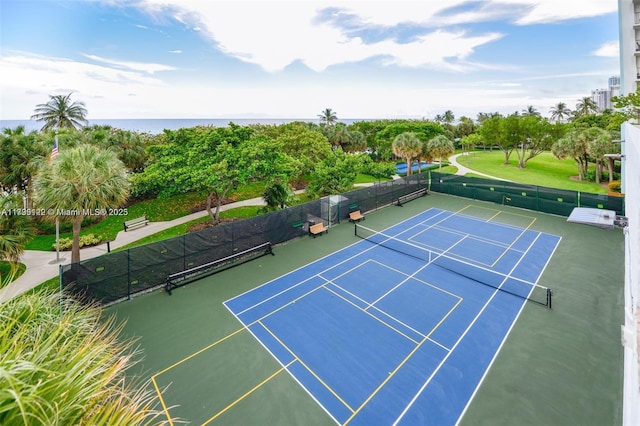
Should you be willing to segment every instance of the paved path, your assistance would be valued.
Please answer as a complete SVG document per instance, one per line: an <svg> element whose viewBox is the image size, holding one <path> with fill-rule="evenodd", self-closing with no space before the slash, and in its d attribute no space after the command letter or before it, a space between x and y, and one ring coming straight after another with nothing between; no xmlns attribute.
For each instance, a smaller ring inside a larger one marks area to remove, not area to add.
<svg viewBox="0 0 640 426"><path fill-rule="evenodd" d="M26 266L25 272L17 279L5 287L0 289L0 303L19 295L56 276L59 272L59 265L65 265L70 263L71 252L60 252L59 263L55 252L26 250L21 258L21 262ZM163 222L151 222L147 225L127 232L121 231L117 234L116 239L110 242L110 249L116 249L163 230L206 216L207 211L201 211L172 220ZM96 257L107 253L107 243L101 245L82 249L80 251L80 258L84 260ZM262 197L221 205L221 211L244 206L259 206L265 204ZM459 165L455 160L457 155L450 158L450 162L458 168L458 175L470 172L480 174ZM359 184L355 186L367 186L373 184ZM305 190L296 191L297 195ZM394 176L394 180L400 177Z"/></svg>
<svg viewBox="0 0 640 426"><path fill-rule="evenodd" d="M60 263L56 262L56 252L26 250L20 260L26 266L26 270L19 278L0 290L0 303L31 289L45 281L51 279L59 273L59 265L65 265L70 263L71 252L60 252ZM110 248L115 249L166 229L203 217L209 213L205 210L165 222L151 222L147 225L127 232L121 231L117 234L116 239L110 242ZM80 259L85 260L99 256L108 252L106 243L101 245L80 250ZM259 206L265 204L262 197L221 205L221 211L244 206Z"/></svg>
<svg viewBox="0 0 640 426"><path fill-rule="evenodd" d="M469 154L467 152L463 153L459 153L449 158L450 165L456 166L458 170L455 175L465 175L470 173L492 179L507 181L509 180L497 177L476 171L475 171L464 166L457 162L457 158L460 156L465 156Z"/></svg>

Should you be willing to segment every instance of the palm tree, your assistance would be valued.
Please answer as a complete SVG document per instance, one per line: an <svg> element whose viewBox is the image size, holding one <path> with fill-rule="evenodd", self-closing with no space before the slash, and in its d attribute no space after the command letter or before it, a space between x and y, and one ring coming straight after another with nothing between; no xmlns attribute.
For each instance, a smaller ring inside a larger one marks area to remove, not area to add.
<svg viewBox="0 0 640 426"><path fill-rule="evenodd" d="M440 157L439 171L441 171L443 160L455 151L455 148L453 142L443 135L438 135L433 138L429 140L427 145L429 150L434 157Z"/></svg>
<svg viewBox="0 0 640 426"><path fill-rule="evenodd" d="M404 132L395 137L394 141L392 143L392 149L395 155L405 160L407 164L407 176L412 174L411 166L413 161L421 155L423 151L423 144L414 132Z"/></svg>
<svg viewBox="0 0 640 426"><path fill-rule="evenodd" d="M273 182L264 189L262 196L266 204L269 211L276 210L277 208L284 209L288 203L292 200L294 194L288 183Z"/></svg>
<svg viewBox="0 0 640 426"><path fill-rule="evenodd" d="M564 102L560 102L553 106L550 111L552 120L563 121L565 118L569 118L571 115L571 111Z"/></svg>
<svg viewBox="0 0 640 426"><path fill-rule="evenodd" d="M102 150L92 145L81 145L75 148L61 152L54 161L44 164L36 177L34 184L36 206L45 210L53 209L60 218L72 220L73 239L72 248L72 262L80 262L79 239L82 220L88 214L97 210L117 207L126 201L129 193L129 182L124 164L118 159L116 154L109 150Z"/></svg>
<svg viewBox="0 0 640 426"><path fill-rule="evenodd" d="M344 123L337 123L336 125L326 126L323 130L323 134L326 136L334 150L345 145L349 144L351 140L351 136L349 131L347 127Z"/></svg>
<svg viewBox="0 0 640 426"><path fill-rule="evenodd" d="M329 125L329 126L333 125L337 122L338 118L335 112L330 108L326 108L322 113L318 115L321 124Z"/></svg>
<svg viewBox="0 0 640 426"><path fill-rule="evenodd" d="M72 93L65 95L49 95L49 101L44 104L38 104L34 110L35 114L30 118L37 121L44 121L45 123L41 130L44 131L65 128L78 129L89 123L86 119L87 111L83 102L76 101L71 102L70 98Z"/></svg>
<svg viewBox="0 0 640 426"><path fill-rule="evenodd" d="M25 215L7 214L0 214L0 260L8 260L11 266L11 270L8 277L0 277L0 287L12 280L17 270L19 261L25 249L25 245L33 235L33 228L30 216ZM17 195L0 196L0 211L5 212L17 209L22 208L21 197Z"/></svg>
<svg viewBox="0 0 640 426"><path fill-rule="evenodd" d="M2 356L2 368L3 394L1 398L0 424L7 425L94 425L98 424L125 425L170 424L163 419L163 412L156 408L157 395L150 387L149 381L144 382L131 371L142 358L134 340L123 336L123 324L117 324L114 317L107 318L100 308L81 304L61 297L59 293L40 289L36 293L22 295L0 304L0 316L3 325L0 329L0 352Z"/></svg>
<svg viewBox="0 0 640 426"><path fill-rule="evenodd" d="M583 97L577 104L573 115L577 118L582 117L587 115L596 114L598 113L598 109L597 105L592 98L588 97Z"/></svg>
<svg viewBox="0 0 640 426"><path fill-rule="evenodd" d="M533 105L528 105L527 108L522 111L522 115L525 116L533 116L540 117L541 115Z"/></svg>
<svg viewBox="0 0 640 426"><path fill-rule="evenodd" d="M455 119L455 117L452 111L450 110L446 110L448 111L445 111L442 117L442 121L447 124L451 124Z"/></svg>

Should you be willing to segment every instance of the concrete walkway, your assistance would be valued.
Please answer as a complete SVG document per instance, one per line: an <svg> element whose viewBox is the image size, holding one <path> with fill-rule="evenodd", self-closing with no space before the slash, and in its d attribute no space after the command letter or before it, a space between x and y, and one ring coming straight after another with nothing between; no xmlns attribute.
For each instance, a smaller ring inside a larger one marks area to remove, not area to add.
<svg viewBox="0 0 640 426"><path fill-rule="evenodd" d="M509 180L497 177L476 171L468 168L458 163L457 158L461 156L466 156L470 153L465 152L464 153L460 153L450 157L449 160L450 164L458 168L458 172L457 170L456 175L465 175L470 173L491 179L501 180L505 181L509 181Z"/></svg>
<svg viewBox="0 0 640 426"><path fill-rule="evenodd" d="M71 251L61 252L59 261L57 261L56 253L51 251L42 251L26 250L21 258L21 262L26 266L25 272L17 279L5 287L0 289L0 303L19 295L58 275L60 265L66 265L70 263ZM207 211L201 211L169 221L161 222L151 222L147 225L127 232L121 231L117 234L116 239L110 242L110 249L116 249L161 231L208 215ZM107 253L107 243L96 246L80 249L80 259L84 260L96 257ZM222 211L245 206L258 206L265 205L263 198L259 197L220 206ZM450 163L458 168L457 174L473 173L494 179L498 178L471 170L457 163L456 159L460 154L448 158ZM355 186L368 186L373 184L368 183ZM297 195L305 190L299 190ZM400 176L393 176L394 180Z"/></svg>
<svg viewBox="0 0 640 426"><path fill-rule="evenodd" d="M26 265L26 270L19 278L0 290L0 303L4 302L35 287L43 282L56 276L59 272L59 265L70 264L71 252L60 252L60 262L56 262L56 253L51 251L42 251L26 250L21 258L21 262ZM121 231L117 234L116 239L110 242L110 249L116 249L158 232L205 216L209 213L205 210L165 222L151 222L147 225L127 232ZM97 246L81 249L80 254L81 260L93 258L107 253L107 243ZM265 205L263 198L260 197L222 205L220 211L246 206L258 206Z"/></svg>

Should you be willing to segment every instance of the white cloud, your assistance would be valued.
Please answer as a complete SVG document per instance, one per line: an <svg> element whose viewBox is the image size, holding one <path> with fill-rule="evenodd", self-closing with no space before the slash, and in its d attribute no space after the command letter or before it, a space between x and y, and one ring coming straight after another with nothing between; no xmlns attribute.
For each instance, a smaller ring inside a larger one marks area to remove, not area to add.
<svg viewBox="0 0 640 426"><path fill-rule="evenodd" d="M178 21L191 28L198 28L223 52L240 60L257 65L270 72L277 72L298 60L318 73L333 65L360 61L378 56L387 58L385 63L408 67L431 67L465 70L458 62L472 55L476 48L497 40L502 35L495 33L469 34L459 28L454 31L438 28L444 25L455 25L508 18L519 25L545 23L594 16L615 12L618 7L613 0L490 0L470 3L466 0L413 1L366 1L362 0L342 1L244 1L140 0L138 5L152 14L171 13ZM401 44L390 37L377 42L369 43L354 35L354 30L390 28L403 24L410 24L422 27L422 35L415 40ZM320 19L322 12L333 11L332 19ZM340 23L341 19L349 21L349 28Z"/></svg>
<svg viewBox="0 0 640 426"><path fill-rule="evenodd" d="M141 2L152 15L163 9L185 25L201 27L204 34L213 41L221 51L240 60L257 65L270 72L276 72L299 60L313 70L320 72L333 65L359 61L376 57L385 57L385 63L408 67L435 66L439 68L462 69L457 62L470 56L477 47L498 39L501 35L496 33L468 34L464 30L424 29L425 34L407 43L401 43L390 38L368 43L334 22L319 20L319 14L328 7L339 7L342 13L353 17L361 29L377 27L389 28L399 24L415 23L432 27L434 23L431 18L444 7L464 4L465 0L451 0L444 2L381 2L345 1L251 2L240 1L230 2L194 2L186 0L145 0Z"/></svg>
<svg viewBox="0 0 640 426"><path fill-rule="evenodd" d="M149 74L153 74L160 71L167 71L174 70L177 68L169 66L160 64L152 63L146 63L116 60L112 59L104 58L94 55L85 54L83 56L94 61L103 63L114 66L118 68L144 72Z"/></svg>
<svg viewBox="0 0 640 426"><path fill-rule="evenodd" d="M605 43L592 53L594 56L609 57L619 57L620 52L619 47L619 41L613 41Z"/></svg>
<svg viewBox="0 0 640 426"><path fill-rule="evenodd" d="M527 25L545 23L550 23L567 20L598 16L617 12L617 1L613 0L499 0L504 4L521 5L526 12L515 22L521 25Z"/></svg>

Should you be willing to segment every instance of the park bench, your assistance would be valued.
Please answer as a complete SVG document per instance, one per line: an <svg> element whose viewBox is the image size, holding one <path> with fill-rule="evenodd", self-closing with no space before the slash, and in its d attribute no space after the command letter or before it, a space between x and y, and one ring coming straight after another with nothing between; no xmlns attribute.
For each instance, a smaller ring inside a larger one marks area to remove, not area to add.
<svg viewBox="0 0 640 426"><path fill-rule="evenodd" d="M349 214L349 221L352 222L358 222L361 220L365 220L365 218L360 211L361 210L357 210L350 213Z"/></svg>
<svg viewBox="0 0 640 426"><path fill-rule="evenodd" d="M147 225L149 221L147 220L146 215L144 216L127 221L124 222L124 231L126 232L127 230Z"/></svg>
<svg viewBox="0 0 640 426"><path fill-rule="evenodd" d="M328 233L328 230L323 223L316 223L318 224L311 225L309 228L309 234L313 236L315 238L317 234L318 235L324 233Z"/></svg>
<svg viewBox="0 0 640 426"><path fill-rule="evenodd" d="M428 195L428 191L427 188L423 188L408 194L398 197L398 199L396 203L396 206L402 206L404 202L409 201L422 196Z"/></svg>

